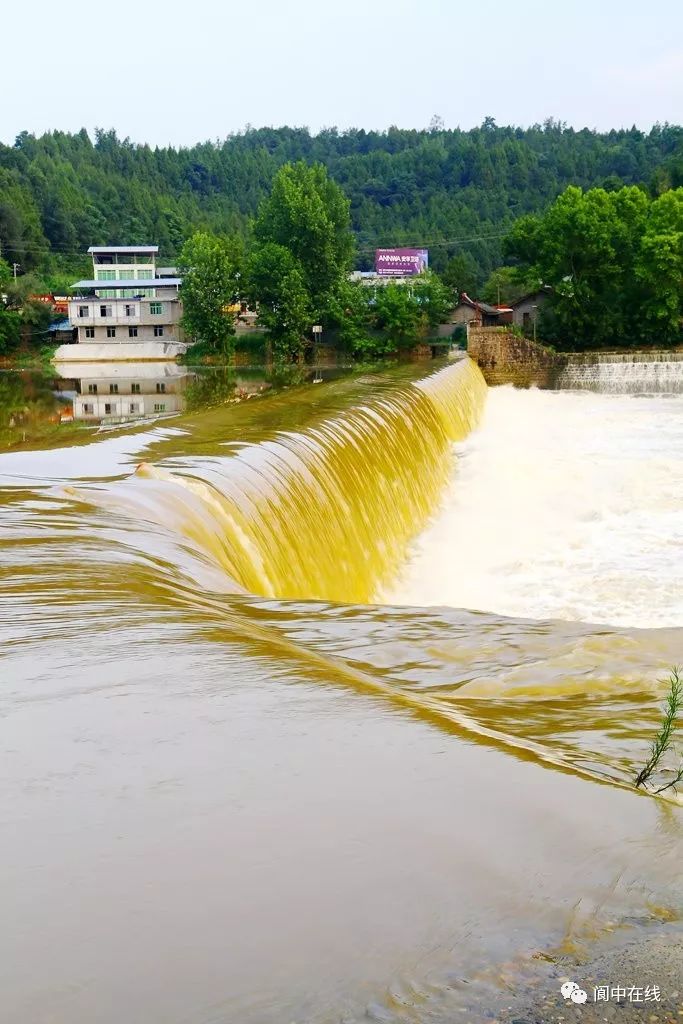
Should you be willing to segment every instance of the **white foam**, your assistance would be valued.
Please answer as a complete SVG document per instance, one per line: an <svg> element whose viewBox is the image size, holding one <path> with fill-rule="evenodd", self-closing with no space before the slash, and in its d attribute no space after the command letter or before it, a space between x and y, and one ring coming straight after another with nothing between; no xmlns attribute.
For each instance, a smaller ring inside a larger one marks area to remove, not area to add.
<svg viewBox="0 0 683 1024"><path fill-rule="evenodd" d="M460 447L451 490L437 519L419 538L402 578L384 599L396 604L457 606L536 618L551 617L636 626L683 625L683 396L628 397L624 395L521 390L505 387L491 390L482 427Z"/></svg>

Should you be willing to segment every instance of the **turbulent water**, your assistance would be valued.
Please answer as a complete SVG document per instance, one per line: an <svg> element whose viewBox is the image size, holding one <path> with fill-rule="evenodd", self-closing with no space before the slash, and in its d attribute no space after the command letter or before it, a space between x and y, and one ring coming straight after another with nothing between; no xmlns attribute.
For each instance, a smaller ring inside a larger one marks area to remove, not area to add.
<svg viewBox="0 0 683 1024"><path fill-rule="evenodd" d="M627 399L612 393L590 394L572 392L524 391L502 386L491 390L483 426L462 445L447 500L433 524L422 534L402 580L390 591L389 600L411 605L446 605L496 611L506 615L608 623L627 626L681 626L683 620L683 395L657 395Z"/></svg>
<svg viewBox="0 0 683 1024"><path fill-rule="evenodd" d="M683 656L681 398L486 389L477 368L467 360L430 374L413 368L288 391L236 407L220 407L74 448L0 455L0 582L3 749L2 903L6 922L0 958L1 1020L166 1024L321 1024L363 1021L438 1022L487 1019L513 985L590 951L610 936L676 916L681 908L679 807L635 793L630 783L658 720L664 670Z"/></svg>

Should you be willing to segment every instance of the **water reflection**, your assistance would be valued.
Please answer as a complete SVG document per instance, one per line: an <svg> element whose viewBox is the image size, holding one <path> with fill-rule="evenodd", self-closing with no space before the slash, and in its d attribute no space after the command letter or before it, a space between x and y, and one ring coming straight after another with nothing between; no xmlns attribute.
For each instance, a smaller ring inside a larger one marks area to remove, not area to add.
<svg viewBox="0 0 683 1024"><path fill-rule="evenodd" d="M177 413L185 410L185 389L196 377L196 373L171 361L163 363L58 363L54 363L59 379L55 383L62 394L69 394L72 385L72 418L78 420L120 423L146 417Z"/></svg>

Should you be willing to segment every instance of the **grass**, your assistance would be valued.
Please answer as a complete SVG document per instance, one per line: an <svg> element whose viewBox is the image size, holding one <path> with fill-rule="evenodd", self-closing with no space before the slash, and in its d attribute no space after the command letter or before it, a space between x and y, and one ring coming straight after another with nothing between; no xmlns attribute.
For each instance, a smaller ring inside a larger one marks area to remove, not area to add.
<svg viewBox="0 0 683 1024"><path fill-rule="evenodd" d="M673 737L678 721L679 712L683 706L683 680L681 676L682 669L678 666L673 666L667 681L669 687L663 711L662 721L656 735L651 744L649 757L634 780L636 788L645 787L650 782L650 793L659 794L668 789L675 789L683 779L683 761L671 780L658 788L652 788L652 778L656 771L660 770L662 759L672 749Z"/></svg>

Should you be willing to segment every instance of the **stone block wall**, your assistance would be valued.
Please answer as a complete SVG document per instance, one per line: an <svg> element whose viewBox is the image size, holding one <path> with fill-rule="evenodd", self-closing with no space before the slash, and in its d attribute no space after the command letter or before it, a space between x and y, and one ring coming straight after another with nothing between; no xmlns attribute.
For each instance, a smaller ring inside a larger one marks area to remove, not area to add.
<svg viewBox="0 0 683 1024"><path fill-rule="evenodd" d="M512 383L523 386L546 383L556 371L564 366L566 358L543 345L506 328L481 326L469 324L467 352L481 369L489 384Z"/></svg>

